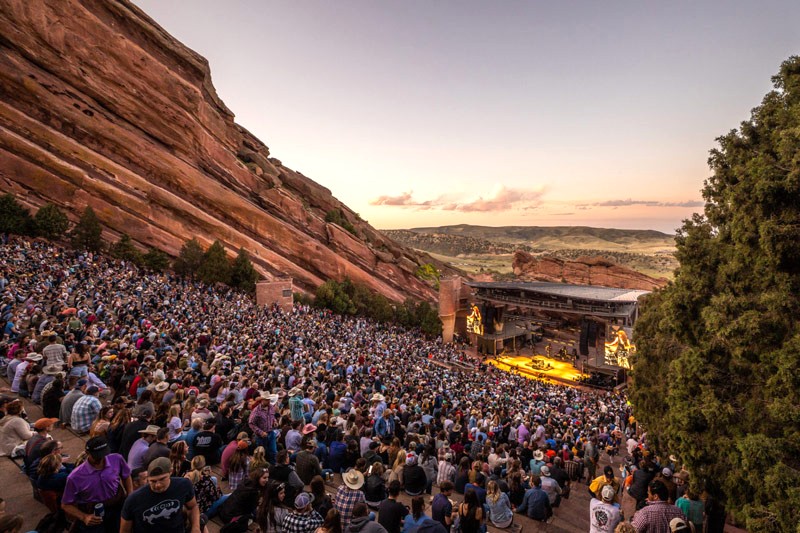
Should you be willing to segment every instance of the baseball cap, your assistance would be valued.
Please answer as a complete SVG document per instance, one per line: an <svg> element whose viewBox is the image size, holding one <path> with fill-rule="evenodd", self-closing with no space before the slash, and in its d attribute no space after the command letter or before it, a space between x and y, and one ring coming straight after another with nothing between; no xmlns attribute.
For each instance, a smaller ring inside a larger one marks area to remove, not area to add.
<svg viewBox="0 0 800 533"><path fill-rule="evenodd" d="M666 467L662 469L662 476L665 478L671 478L673 474L671 470L671 469L670 469Z"/></svg>
<svg viewBox="0 0 800 533"><path fill-rule="evenodd" d="M687 533L691 532L691 529L686 522L681 518L677 517L672 519L669 523L670 533Z"/></svg>
<svg viewBox="0 0 800 533"><path fill-rule="evenodd" d="M551 475L549 467L545 466L543 466L540 468L540 472L542 476L548 477Z"/></svg>
<svg viewBox="0 0 800 533"><path fill-rule="evenodd" d="M97 387L93 385L87 388L85 392L88 395L90 395L98 393L99 391L98 387Z"/></svg>
<svg viewBox="0 0 800 533"><path fill-rule="evenodd" d="M313 494L305 492L301 492L301 493L297 495L294 501L294 505L296 509L302 509L311 504L314 500Z"/></svg>
<svg viewBox="0 0 800 533"><path fill-rule="evenodd" d="M601 491L601 496L603 501L608 502L613 501L615 496L616 491L612 485L605 485Z"/></svg>
<svg viewBox="0 0 800 533"><path fill-rule="evenodd" d="M86 452L95 458L99 458L104 457L110 453L110 448L109 450L108 444L105 438L101 437L93 437L87 441L85 448Z"/></svg>
<svg viewBox="0 0 800 533"><path fill-rule="evenodd" d="M164 457L159 457L150 462L148 466L148 476L159 476L171 472L172 468L171 462L168 458Z"/></svg>
<svg viewBox="0 0 800 533"><path fill-rule="evenodd" d="M604 475L610 477L614 477L614 471L612 467L608 465L607 464L604 468Z"/></svg>

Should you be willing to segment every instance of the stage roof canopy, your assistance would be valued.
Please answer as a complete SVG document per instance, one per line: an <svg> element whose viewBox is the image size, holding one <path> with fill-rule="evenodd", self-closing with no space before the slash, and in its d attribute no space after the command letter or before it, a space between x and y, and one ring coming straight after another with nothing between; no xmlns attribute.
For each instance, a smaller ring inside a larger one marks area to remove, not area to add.
<svg viewBox="0 0 800 533"><path fill-rule="evenodd" d="M636 303L639 297L651 291L584 285L574 285L550 282L474 282L465 280L465 284L471 287L479 289L488 289L522 291L564 298L571 298L591 301L604 302Z"/></svg>

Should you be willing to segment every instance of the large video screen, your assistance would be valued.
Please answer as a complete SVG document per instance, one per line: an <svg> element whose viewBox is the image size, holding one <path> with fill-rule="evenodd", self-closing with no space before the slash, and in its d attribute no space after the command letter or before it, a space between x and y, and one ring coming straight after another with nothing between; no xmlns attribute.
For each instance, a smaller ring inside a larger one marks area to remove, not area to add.
<svg viewBox="0 0 800 533"><path fill-rule="evenodd" d="M632 329L623 327L616 325L610 325L608 333L606 337L604 358L606 364L620 367L628 369L631 367L629 357L636 352L635 344L631 341Z"/></svg>
<svg viewBox="0 0 800 533"><path fill-rule="evenodd" d="M473 304L471 309L471 313L467 316L466 325L466 329L468 333L473 333L479 335L483 335L484 329L482 321L482 317L478 306Z"/></svg>

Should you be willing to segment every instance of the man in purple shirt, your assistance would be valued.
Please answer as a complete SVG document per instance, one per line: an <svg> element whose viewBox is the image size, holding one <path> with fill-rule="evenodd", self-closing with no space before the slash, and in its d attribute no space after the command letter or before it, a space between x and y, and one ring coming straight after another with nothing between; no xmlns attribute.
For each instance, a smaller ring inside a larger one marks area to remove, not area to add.
<svg viewBox="0 0 800 533"><path fill-rule="evenodd" d="M109 454L108 442L102 437L95 437L87 441L85 449L88 455L86 461L71 472L67 480L62 499L62 508L71 517L77 520L77 531L85 533L113 533L119 531L121 509L126 495L132 492L131 470L120 454ZM94 514L95 506L98 502L103 504L104 516L100 518Z"/></svg>
<svg viewBox="0 0 800 533"><path fill-rule="evenodd" d="M144 457L150 446L156 439L159 427L154 425L149 425L144 429L139 431L141 437L134 442L128 455L127 462L131 469L135 469L148 466L144 462Z"/></svg>

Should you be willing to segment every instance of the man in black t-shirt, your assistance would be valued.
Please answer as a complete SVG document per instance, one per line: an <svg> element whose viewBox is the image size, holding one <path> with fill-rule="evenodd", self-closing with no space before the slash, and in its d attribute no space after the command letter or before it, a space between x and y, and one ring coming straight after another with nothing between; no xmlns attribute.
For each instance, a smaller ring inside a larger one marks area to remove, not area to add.
<svg viewBox="0 0 800 533"><path fill-rule="evenodd" d="M128 496L122 508L120 533L147 533L155 531L162 533L184 533L185 529L184 515L182 511L184 507L188 510L192 533L200 533L200 515L191 481L185 478L171 477L171 464L168 458L161 457L151 462L148 467L148 483Z"/></svg>
<svg viewBox="0 0 800 533"><path fill-rule="evenodd" d="M193 447L194 452L194 456L203 455L208 466L217 465L220 461L220 450L223 446L223 442L219 435L214 431L215 427L215 423L212 418L205 422L204 429L195 436Z"/></svg>
<svg viewBox="0 0 800 533"><path fill-rule="evenodd" d="M378 523L386 529L388 533L400 533L403 525L403 521L405 517L409 512L408 508L396 500L400 492L400 482L394 479L388 486L389 497L385 500L381 502L378 511Z"/></svg>

